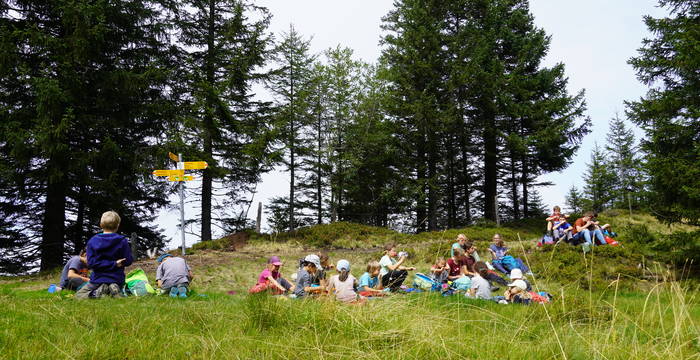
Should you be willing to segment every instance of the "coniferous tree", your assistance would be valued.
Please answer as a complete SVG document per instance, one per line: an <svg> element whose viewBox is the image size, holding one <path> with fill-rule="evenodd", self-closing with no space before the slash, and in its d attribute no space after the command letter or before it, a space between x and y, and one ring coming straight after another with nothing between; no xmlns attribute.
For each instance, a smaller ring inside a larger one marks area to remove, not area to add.
<svg viewBox="0 0 700 360"><path fill-rule="evenodd" d="M591 161L588 165L588 168L584 176L585 185L584 186L584 191L586 202L586 206L591 210L598 212L602 211L610 207L615 196L615 184L616 178L614 174L611 170L609 162L604 151L596 144L591 154Z"/></svg>
<svg viewBox="0 0 700 360"><path fill-rule="evenodd" d="M274 56L277 67L273 72L268 82L268 86L274 95L278 110L276 116L279 132L283 140L285 157L283 162L290 175L290 182L289 195L285 203L289 217L288 226L292 230L307 220L296 219L298 210L300 217L305 218L303 210L309 207L308 199L301 198L301 191L296 185L304 180L304 175L301 170L304 157L309 157L313 145L308 137L308 127L314 119L313 108L311 96L314 91L313 65L316 57L309 53L310 41L304 39L290 24L290 31L284 34L281 42L276 47Z"/></svg>
<svg viewBox="0 0 700 360"><path fill-rule="evenodd" d="M584 196L581 192L576 186L572 185L565 197L565 203L569 212L576 214L582 214L586 205Z"/></svg>
<svg viewBox="0 0 700 360"><path fill-rule="evenodd" d="M246 215L226 213L227 209L242 208L241 214L245 213L251 202L246 197L260 180L260 175L271 168L271 143L274 137L270 123L270 103L254 100L253 85L265 80L267 75L262 69L269 57L271 40L267 32L270 16L266 9L245 0L212 0L207 2L187 1L179 4L176 21L180 36L181 63L178 69L176 89L181 101L181 108L187 109L179 115L178 134L174 134L176 144L182 142L187 156L209 162L209 167L203 171L201 195L201 241L212 239L212 223L228 232L247 226ZM216 195L220 195L221 202L216 204Z"/></svg>
<svg viewBox="0 0 700 360"><path fill-rule="evenodd" d="M161 235L144 224L153 220L155 211L165 203L164 185L151 184L150 173L159 162L154 156L160 151L155 145L163 132L164 119L168 117L172 109L163 89L168 85L167 23L158 10L168 5L157 1L99 3L57 0L53 1L7 1L14 10L0 9L0 43L0 142L2 158L11 164L11 175L1 186L0 201L15 211L13 228L22 234L17 239L32 239L21 252L29 261L39 259L41 270L62 266L64 253L78 250L97 227L101 212L112 209L122 214L121 232L128 234L135 232L146 241L157 246L164 243Z"/></svg>
<svg viewBox="0 0 700 360"><path fill-rule="evenodd" d="M625 122L616 115L609 121L609 129L606 138L607 140L605 148L609 156L609 163L612 171L616 178L615 184L615 205L619 207L626 207L632 203L632 197L636 197L642 191L640 167L641 160L636 156L637 148L634 143L635 141L633 131L625 125ZM633 200L636 205L638 200Z"/></svg>
<svg viewBox="0 0 700 360"><path fill-rule="evenodd" d="M639 80L649 87L648 93L637 101L627 102L629 118L644 129L646 137L640 145L646 156L645 167L650 179L650 205L654 214L666 222L687 222L693 224L700 223L700 132L700 49L697 45L700 41L700 2L692 0L660 0L659 5L670 10L670 16L658 19L646 16L644 21L654 38L644 40L638 56L628 60L636 71Z"/></svg>

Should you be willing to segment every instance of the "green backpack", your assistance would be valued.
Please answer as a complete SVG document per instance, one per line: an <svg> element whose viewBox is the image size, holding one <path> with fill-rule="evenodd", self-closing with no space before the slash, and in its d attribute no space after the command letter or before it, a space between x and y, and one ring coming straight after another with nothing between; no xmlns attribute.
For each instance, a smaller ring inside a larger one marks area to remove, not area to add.
<svg viewBox="0 0 700 360"><path fill-rule="evenodd" d="M156 294L156 290L149 284L148 279L145 273L141 268L137 268L128 273L125 280L127 289L130 294L134 296L143 296L152 295Z"/></svg>

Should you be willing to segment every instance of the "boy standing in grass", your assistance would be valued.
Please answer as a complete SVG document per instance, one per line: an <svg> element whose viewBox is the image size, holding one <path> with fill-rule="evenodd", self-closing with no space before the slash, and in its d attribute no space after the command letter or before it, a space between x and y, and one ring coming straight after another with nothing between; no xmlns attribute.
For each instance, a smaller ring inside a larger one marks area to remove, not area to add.
<svg viewBox="0 0 700 360"><path fill-rule="evenodd" d="M118 297L124 296L122 290L125 280L124 268L132 264L133 259L128 239L117 233L121 220L118 214L112 210L102 214L100 225L103 232L92 237L88 242L86 251L88 268L92 270L89 282L76 293L76 298L95 298L107 296Z"/></svg>
<svg viewBox="0 0 700 360"><path fill-rule="evenodd" d="M159 264L156 273L156 280L158 285L163 293L169 292L170 297L175 297L186 298L187 296L189 284L193 277L192 271L184 258L179 257L175 257L170 254L162 254L157 260Z"/></svg>

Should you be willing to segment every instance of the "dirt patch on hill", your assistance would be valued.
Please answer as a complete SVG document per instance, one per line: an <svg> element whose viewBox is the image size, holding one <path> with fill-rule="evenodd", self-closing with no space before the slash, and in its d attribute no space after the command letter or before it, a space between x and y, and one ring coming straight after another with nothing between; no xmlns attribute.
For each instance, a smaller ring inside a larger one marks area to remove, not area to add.
<svg viewBox="0 0 700 360"><path fill-rule="evenodd" d="M237 251L246 246L250 237L250 235L246 232L239 232L234 234L228 235L223 238L229 245L227 251Z"/></svg>

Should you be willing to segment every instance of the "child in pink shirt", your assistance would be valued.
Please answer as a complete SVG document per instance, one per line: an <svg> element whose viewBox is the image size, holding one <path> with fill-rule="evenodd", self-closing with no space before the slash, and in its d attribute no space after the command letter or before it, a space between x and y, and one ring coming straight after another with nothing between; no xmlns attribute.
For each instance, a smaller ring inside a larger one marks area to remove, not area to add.
<svg viewBox="0 0 700 360"><path fill-rule="evenodd" d="M267 267L260 273L257 284L248 291L251 293L259 293L268 290L272 293L278 295L293 290L293 285L285 279L281 277L280 268L283 264L278 256L273 256L268 259Z"/></svg>

